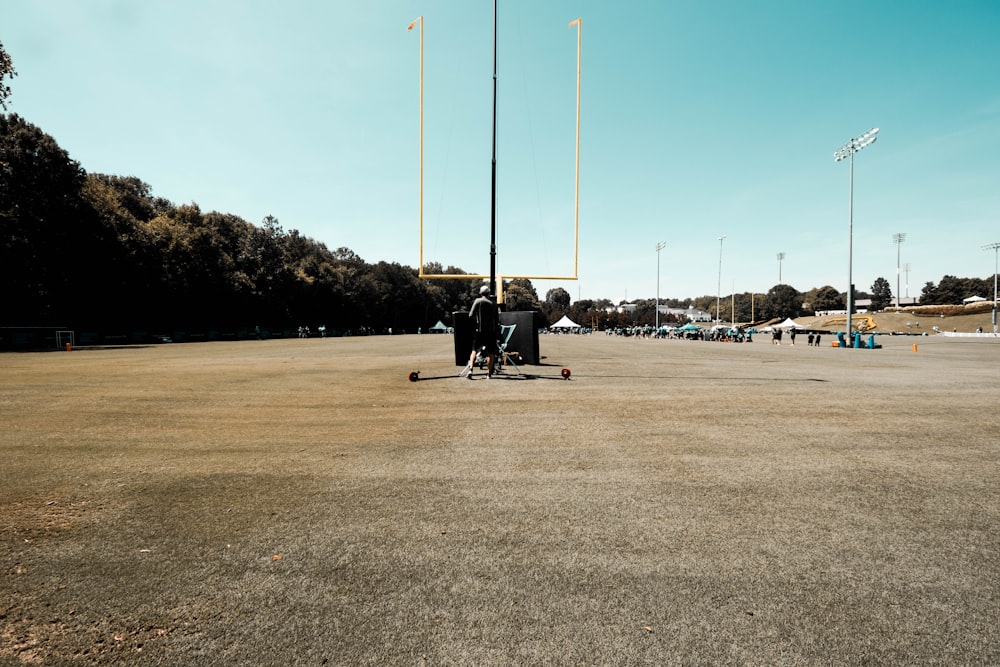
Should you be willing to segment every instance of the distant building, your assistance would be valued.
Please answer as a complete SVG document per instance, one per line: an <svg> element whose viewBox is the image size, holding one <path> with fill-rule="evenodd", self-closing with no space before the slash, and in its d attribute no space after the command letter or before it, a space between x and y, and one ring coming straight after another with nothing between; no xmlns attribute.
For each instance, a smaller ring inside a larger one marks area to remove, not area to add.
<svg viewBox="0 0 1000 667"><path fill-rule="evenodd" d="M673 315L680 319L695 322L710 322L714 319L712 315L706 312L690 307L686 309L678 308L672 308L661 304L658 308L659 312L664 315ZM616 307L610 307L606 309L608 313L615 312L632 314L638 306L634 303L624 303Z"/></svg>
<svg viewBox="0 0 1000 667"><path fill-rule="evenodd" d="M659 306L659 313L667 315L673 315L679 318L694 322L711 322L713 319L712 315L706 312L690 307L686 309L677 308L673 308L665 306Z"/></svg>
<svg viewBox="0 0 1000 667"><path fill-rule="evenodd" d="M856 299L854 302L855 312L870 312L872 299ZM847 315L846 309L840 309L838 310L814 311L816 317L825 316ZM914 306L919 304L919 297L900 297L899 302L900 307ZM885 306L885 308L894 308L896 304L895 298L893 298L890 303Z"/></svg>

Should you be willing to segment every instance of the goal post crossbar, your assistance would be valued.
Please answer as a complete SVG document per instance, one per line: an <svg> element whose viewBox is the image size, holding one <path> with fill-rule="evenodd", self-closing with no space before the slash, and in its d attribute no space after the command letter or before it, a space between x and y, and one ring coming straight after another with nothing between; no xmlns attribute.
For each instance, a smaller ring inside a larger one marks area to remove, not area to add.
<svg viewBox="0 0 1000 667"><path fill-rule="evenodd" d="M504 298L503 281L516 279L539 280L562 280L573 281L578 280L578 276L548 276L526 275L498 275L496 277L498 285L498 294L497 303L504 303ZM424 274L422 273L417 276L423 279L455 279L478 280L489 280L492 276L483 274Z"/></svg>
<svg viewBox="0 0 1000 667"><path fill-rule="evenodd" d="M70 346L75 347L75 332L72 330L56 330L56 347L60 349L68 343Z"/></svg>

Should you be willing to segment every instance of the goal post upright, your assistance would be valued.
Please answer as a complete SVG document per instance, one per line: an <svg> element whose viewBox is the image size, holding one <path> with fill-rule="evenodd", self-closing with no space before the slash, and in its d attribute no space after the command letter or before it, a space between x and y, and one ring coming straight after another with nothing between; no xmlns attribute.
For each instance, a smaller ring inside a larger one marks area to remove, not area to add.
<svg viewBox="0 0 1000 667"><path fill-rule="evenodd" d="M68 344L72 347L76 347L75 340L75 331L71 330L56 330L56 348L61 349Z"/></svg>

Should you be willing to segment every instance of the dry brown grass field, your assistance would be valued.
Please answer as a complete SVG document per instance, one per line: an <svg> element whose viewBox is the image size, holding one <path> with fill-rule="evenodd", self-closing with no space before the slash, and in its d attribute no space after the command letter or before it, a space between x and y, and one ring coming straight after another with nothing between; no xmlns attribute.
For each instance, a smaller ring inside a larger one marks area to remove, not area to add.
<svg viewBox="0 0 1000 667"><path fill-rule="evenodd" d="M450 335L204 343L0 354L0 663L15 665L689 665L1000 664L1000 484L999 342L991 339L881 337L881 350L839 350L829 346L773 345L762 336L749 344L624 339L601 335L541 337L542 364L489 380L458 379Z"/></svg>

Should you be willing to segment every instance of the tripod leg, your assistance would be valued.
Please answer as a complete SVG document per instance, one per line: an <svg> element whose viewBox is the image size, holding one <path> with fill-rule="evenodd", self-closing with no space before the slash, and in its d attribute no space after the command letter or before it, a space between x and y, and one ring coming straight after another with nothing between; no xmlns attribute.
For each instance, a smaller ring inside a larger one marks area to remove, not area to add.
<svg viewBox="0 0 1000 667"><path fill-rule="evenodd" d="M501 367L505 364L510 364L518 375L522 375L522 373L517 365L506 351L506 344L502 344L498 346L499 348L498 358Z"/></svg>
<svg viewBox="0 0 1000 667"><path fill-rule="evenodd" d="M510 357L510 356L505 353L504 352L504 356L509 364L514 368L515 372L519 375L523 375L518 366Z"/></svg>

